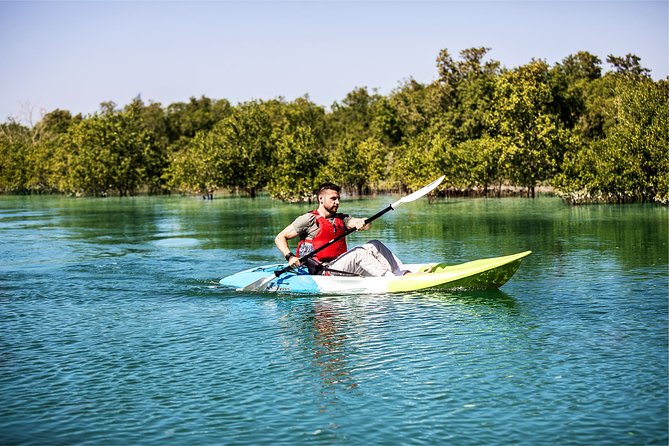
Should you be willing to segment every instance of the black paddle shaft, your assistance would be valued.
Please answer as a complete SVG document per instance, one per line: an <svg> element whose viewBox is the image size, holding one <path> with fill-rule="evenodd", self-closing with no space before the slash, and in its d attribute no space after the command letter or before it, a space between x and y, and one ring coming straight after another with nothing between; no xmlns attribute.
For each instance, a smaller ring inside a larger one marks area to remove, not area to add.
<svg viewBox="0 0 669 446"><path fill-rule="evenodd" d="M354 232L358 230L355 228L349 228L343 233L333 239L327 243L305 255L299 258L300 263L304 263L304 261L312 257L321 251L329 246ZM376 214L366 219L364 223L366 225L370 223L383 215L393 209L392 205L388 206ZM278 277L292 268L288 266L280 270L274 272L275 276Z"/></svg>

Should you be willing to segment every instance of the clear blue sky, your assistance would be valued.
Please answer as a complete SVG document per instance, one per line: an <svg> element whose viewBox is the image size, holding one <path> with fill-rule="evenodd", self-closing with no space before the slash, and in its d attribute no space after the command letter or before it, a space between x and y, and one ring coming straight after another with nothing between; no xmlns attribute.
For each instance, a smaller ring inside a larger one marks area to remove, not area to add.
<svg viewBox="0 0 669 446"><path fill-rule="evenodd" d="M282 96L289 100L308 94L313 102L329 107L355 88L365 86L386 95L407 78L427 83L437 78L435 60L441 48L447 48L455 57L462 49L481 46L493 48L487 55L509 69L528 63L532 58L543 59L552 65L583 49L598 56L607 70L606 55L636 54L655 80L668 77L668 1L539 1L306 1L112 2L0 1L0 123L13 116L26 123L31 116L35 123L43 112L60 108L87 115L98 111L100 102L113 101L122 107L140 93L143 100L169 104L202 95L235 103L256 99L269 99Z"/></svg>

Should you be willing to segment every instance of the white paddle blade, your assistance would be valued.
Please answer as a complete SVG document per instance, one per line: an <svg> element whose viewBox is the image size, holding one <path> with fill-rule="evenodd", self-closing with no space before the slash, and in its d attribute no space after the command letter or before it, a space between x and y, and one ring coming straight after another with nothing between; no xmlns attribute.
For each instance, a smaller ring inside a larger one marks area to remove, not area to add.
<svg viewBox="0 0 669 446"><path fill-rule="evenodd" d="M390 206L394 209L401 204L409 202L414 201L426 195L437 187L445 179L445 174L426 186L411 194L402 198Z"/></svg>
<svg viewBox="0 0 669 446"><path fill-rule="evenodd" d="M242 288L238 289L238 291L247 292L261 292L266 290L270 282L276 277L273 273L272 275L261 278Z"/></svg>

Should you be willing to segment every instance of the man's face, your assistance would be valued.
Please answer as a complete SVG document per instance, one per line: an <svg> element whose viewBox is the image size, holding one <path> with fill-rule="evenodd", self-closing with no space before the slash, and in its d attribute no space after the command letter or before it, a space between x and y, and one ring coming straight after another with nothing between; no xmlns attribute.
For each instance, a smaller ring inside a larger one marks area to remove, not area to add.
<svg viewBox="0 0 669 446"><path fill-rule="evenodd" d="M326 189L319 196L319 202L324 208L327 211L331 214L335 214L338 209L340 201L340 194L337 192L332 190Z"/></svg>

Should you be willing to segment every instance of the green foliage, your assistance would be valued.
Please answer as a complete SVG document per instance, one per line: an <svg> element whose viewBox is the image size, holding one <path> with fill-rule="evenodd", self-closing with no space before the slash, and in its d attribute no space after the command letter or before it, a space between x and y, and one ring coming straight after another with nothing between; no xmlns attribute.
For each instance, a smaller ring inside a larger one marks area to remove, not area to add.
<svg viewBox="0 0 669 446"><path fill-rule="evenodd" d="M386 169L388 164L386 160L387 149L379 140L370 137L363 141L345 140L341 142L331 154L328 164L328 171L330 178L336 179L343 184L354 188L358 194L378 190L387 176Z"/></svg>
<svg viewBox="0 0 669 446"><path fill-rule="evenodd" d="M206 192L214 190L221 181L219 164L223 162L217 142L218 136L216 131L209 132L199 132L190 141L187 147L183 150L172 154L169 167L164 175L168 185L179 190L195 192Z"/></svg>
<svg viewBox="0 0 669 446"><path fill-rule="evenodd" d="M66 158L69 171L67 189L75 193L103 196L115 191L122 196L136 193L137 189L147 181L147 168L151 167L151 156L155 144L149 133L142 127L139 113L140 107L132 104L122 112L108 107L103 109L102 113L81 121L70 127L63 143L68 151Z"/></svg>
<svg viewBox="0 0 669 446"><path fill-rule="evenodd" d="M252 197L268 183L267 173L275 163L274 136L271 109L272 103L249 102L236 107L231 114L220 121L208 132L199 132L180 154L174 158L169 174L171 184L179 188L190 190L207 190L223 187L245 189Z"/></svg>
<svg viewBox="0 0 669 446"><path fill-rule="evenodd" d="M452 170L451 177L454 186L463 189L476 188L481 189L486 196L490 187L502 182L503 176L503 160L504 149L510 145L507 139L485 136L479 139L465 141L461 143L453 150L450 165Z"/></svg>
<svg viewBox="0 0 669 446"><path fill-rule="evenodd" d="M393 175L403 189L416 190L445 173L447 155L451 144L444 136L433 128L415 137L399 148L396 155L396 161L393 167ZM452 183L452 178L447 176L444 187Z"/></svg>
<svg viewBox="0 0 669 446"><path fill-rule="evenodd" d="M463 49L456 59L444 48L436 58L436 80L427 84L408 78L385 97L366 87L355 88L327 111L304 96L288 103L282 98L231 105L227 100L215 100L203 96L163 107L160 103L144 103L139 97L120 110L111 102L102 103L99 113L83 117L59 109L46 114L34 127L12 122L0 124L0 191L10 193L64 193L92 195L181 192L211 192L218 189L242 191L254 197L261 189L282 200L308 200L319 181L330 180L358 193L392 189L415 190L443 174L446 178L441 191L476 190L485 194L504 185L522 186L531 195L537 185L552 185L570 201L669 201L667 81L653 82L635 54L606 58L613 70L603 75L600 58L581 50L551 67L540 59L512 69L503 68L499 62L487 59L489 47Z"/></svg>
<svg viewBox="0 0 669 446"><path fill-rule="evenodd" d="M277 160L272 172L271 178L267 186L268 192L273 196L287 201L300 200L311 200L313 193L319 182L321 171L326 163L326 159L311 128L299 126L294 132L287 132L282 134L277 142Z"/></svg>
<svg viewBox="0 0 669 446"><path fill-rule="evenodd" d="M640 57L633 54L628 54L623 57L619 57L612 55L607 55L607 62L612 64L617 73L626 75L637 76L649 76L650 70L641 66L640 63Z"/></svg>
<svg viewBox="0 0 669 446"><path fill-rule="evenodd" d="M445 130L452 141L457 142L478 139L486 133L490 110L492 105L495 88L496 80L500 74L500 63L496 61L482 62L490 48L479 47L467 49L460 52L461 60L457 61L453 60L447 50L442 50L437 60L437 65L440 78L437 84L440 90L440 97L441 112L438 118L441 127Z"/></svg>
<svg viewBox="0 0 669 446"><path fill-rule="evenodd" d="M388 98L381 97L374 105L373 119L371 123L370 134L376 139L387 147L392 147L397 145L402 141L405 130L402 126L400 119L398 110L395 109Z"/></svg>
<svg viewBox="0 0 669 446"><path fill-rule="evenodd" d="M623 80L624 77L610 73L604 76L586 84L583 89L584 101L584 109L580 115L575 129L578 134L588 141L595 141L603 138L611 126L615 124L615 104L617 92L619 91L619 85Z"/></svg>
<svg viewBox="0 0 669 446"><path fill-rule="evenodd" d="M369 93L366 87L358 88L347 94L341 104L335 102L332 106L332 111L328 116L327 121L330 131L330 146L334 148L340 141L349 140L356 143L368 138L371 134L376 102L380 99L379 95Z"/></svg>
<svg viewBox="0 0 669 446"><path fill-rule="evenodd" d="M276 142L275 147L275 158L274 165L270 169L267 190L273 196L287 201L304 200L310 200L317 185L322 180L323 170L327 161L327 153L324 147L325 131L325 112L323 108L317 106L304 97L289 103L273 103L276 107L273 136Z"/></svg>
<svg viewBox="0 0 669 446"><path fill-rule="evenodd" d="M226 100L213 100L203 96L200 98L191 97L188 103L180 102L169 105L164 112L166 131L166 135L173 151L177 151L187 144L189 140L195 136L198 132L211 130L216 123L231 113L232 109L230 103Z"/></svg>
<svg viewBox="0 0 669 446"><path fill-rule="evenodd" d="M313 188L313 184L326 156L322 153L325 112L304 98L300 98L292 103L287 103L281 100L247 102L234 108L210 130L197 133L181 152L173 154L172 161L167 173L169 184L178 189L193 191L205 191L219 188L240 189L252 196L265 187L273 194L284 199L295 199L309 195L304 188ZM312 154L312 163L307 162L308 153ZM298 165L292 164L297 159Z"/></svg>
<svg viewBox="0 0 669 446"><path fill-rule="evenodd" d="M31 147L31 140L30 129L15 122L0 125L0 190L7 192L20 193L25 191L27 187L29 173L27 169L26 156Z"/></svg>
<svg viewBox="0 0 669 446"><path fill-rule="evenodd" d="M630 77L619 81L613 105L613 124L607 127L605 137L585 146L565 160L565 173L556 179L566 198L573 202L604 201L626 202L640 200L667 204L669 200L669 153L667 149L669 140L669 102L666 82L655 83L644 77Z"/></svg>
<svg viewBox="0 0 669 446"><path fill-rule="evenodd" d="M526 188L533 193L535 187L538 183L549 181L557 172L562 159L566 138L558 117L552 112L551 105L553 99L548 81L549 69L544 61L534 61L529 64L507 72L500 76L495 89L493 110L490 116L490 122L493 134L505 139L508 144L502 154L502 160L508 173L510 181Z"/></svg>
<svg viewBox="0 0 669 446"><path fill-rule="evenodd" d="M410 78L402 84L399 88L392 93L388 99L388 107L392 112L393 118L396 122L394 131L401 139L394 145L398 145L418 135L429 127L430 123L440 115L440 87L435 83L426 86Z"/></svg>
<svg viewBox="0 0 669 446"><path fill-rule="evenodd" d="M550 105L566 128L573 129L579 122L585 111L588 86L601 77L601 62L599 58L587 52L582 51L567 57L561 62L557 64L550 70L548 81L552 91L553 103Z"/></svg>

